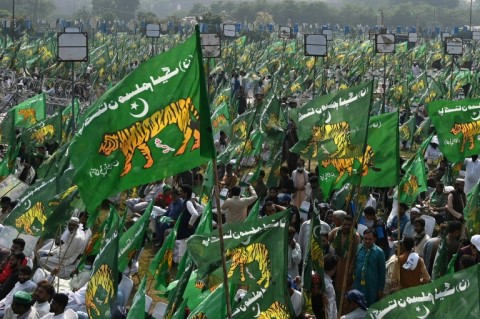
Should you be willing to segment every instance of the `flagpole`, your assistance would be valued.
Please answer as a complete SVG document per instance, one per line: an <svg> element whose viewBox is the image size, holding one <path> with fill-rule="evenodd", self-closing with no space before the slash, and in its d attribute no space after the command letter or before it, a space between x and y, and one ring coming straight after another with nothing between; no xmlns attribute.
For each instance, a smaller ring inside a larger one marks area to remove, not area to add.
<svg viewBox="0 0 480 319"><path fill-rule="evenodd" d="M223 235L222 216L220 200L219 194L220 194L218 173L217 166L217 159L215 154L212 159L212 164L214 175L214 185L215 199L217 210L217 227L219 235L220 252L221 256L223 273L223 281L225 293L226 305L228 318L232 319L232 310L230 301L228 277L228 273L226 264L225 247Z"/></svg>

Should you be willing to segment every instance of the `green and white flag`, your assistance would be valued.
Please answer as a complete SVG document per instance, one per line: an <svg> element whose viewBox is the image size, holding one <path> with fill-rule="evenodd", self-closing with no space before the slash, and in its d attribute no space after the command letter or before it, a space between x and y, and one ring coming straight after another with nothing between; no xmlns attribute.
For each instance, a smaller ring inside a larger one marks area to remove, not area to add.
<svg viewBox="0 0 480 319"><path fill-rule="evenodd" d="M119 245L118 268L120 272L123 272L126 268L131 259L133 258L141 247L144 237L145 232L148 226L151 211L153 207L154 201L152 200L147 207L141 218L136 221L129 229L122 234L120 240Z"/></svg>
<svg viewBox="0 0 480 319"><path fill-rule="evenodd" d="M399 146L398 123L398 112L393 112L371 117L369 124L367 143L367 149L363 160L363 164L361 186L384 187L394 186L398 183L399 163Z"/></svg>
<svg viewBox="0 0 480 319"><path fill-rule="evenodd" d="M464 209L464 218L466 222L466 229L467 233L471 236L478 234L480 234L480 183L477 183L468 195L466 205Z"/></svg>
<svg viewBox="0 0 480 319"><path fill-rule="evenodd" d="M248 292L236 307L232 308L233 318L249 318L265 316L269 313L275 313L277 318L289 318L291 311L290 299L286 289L287 267L286 263L287 241L287 235L290 212L286 211L268 217L225 227L224 237L225 245L225 253L229 269L228 274L229 282L249 286ZM192 259L198 267L198 277L204 279L208 274L214 283L212 276L221 278L221 260L218 234L210 235L192 235L187 243L187 250Z"/></svg>
<svg viewBox="0 0 480 319"><path fill-rule="evenodd" d="M46 102L45 95L46 94L42 93L31 98L19 104L11 109L10 112L13 112L14 118L15 127L29 127L44 119L46 115Z"/></svg>
<svg viewBox="0 0 480 319"><path fill-rule="evenodd" d="M390 318L413 318L417 319L432 318L478 318L480 315L480 300L477 295L480 290L479 282L480 272L480 265L477 264L462 271L452 274L445 275L439 279L426 284L411 288L401 290L382 299L368 308L368 312L365 318L371 319Z"/></svg>
<svg viewBox="0 0 480 319"><path fill-rule="evenodd" d="M405 174L401 180L398 186L400 194L399 198L399 202L408 204L410 205L414 203L420 193L427 190L427 181L426 176L425 165L423 155L418 151L415 156L411 162L405 168Z"/></svg>
<svg viewBox="0 0 480 319"><path fill-rule="evenodd" d="M111 318L111 308L115 301L117 296L118 261L119 231L119 220L118 215L114 211L114 217L107 233L103 239L100 251L94 262L92 269L92 276L88 282L85 297L85 304L88 315L90 319Z"/></svg>
<svg viewBox="0 0 480 319"><path fill-rule="evenodd" d="M94 210L106 197L135 186L155 181L203 164L214 155L212 132L202 60L199 32L199 30L182 44L145 62L97 100L87 112L82 115L77 133L72 141L71 156L76 171L75 180L88 210Z"/></svg>
<svg viewBox="0 0 480 319"><path fill-rule="evenodd" d="M462 161L467 157L480 153L480 143L478 142L480 133L480 99L467 99L456 101L442 100L429 103L427 106L428 113L437 132L439 141L439 148L447 159L451 162L457 162Z"/></svg>
<svg viewBox="0 0 480 319"><path fill-rule="evenodd" d="M145 318L145 312L146 302L145 298L146 292L146 278L145 275L139 285L134 297L131 308L128 312L127 319L141 319Z"/></svg>
<svg viewBox="0 0 480 319"><path fill-rule="evenodd" d="M338 158L352 158L351 154L352 150L356 152L364 147L366 141L372 92L373 82L370 81L348 89L325 95L320 96L309 102L302 107L291 111L290 116L296 125L299 143L291 149L302 156L308 156L314 158L318 158L319 161Z"/></svg>

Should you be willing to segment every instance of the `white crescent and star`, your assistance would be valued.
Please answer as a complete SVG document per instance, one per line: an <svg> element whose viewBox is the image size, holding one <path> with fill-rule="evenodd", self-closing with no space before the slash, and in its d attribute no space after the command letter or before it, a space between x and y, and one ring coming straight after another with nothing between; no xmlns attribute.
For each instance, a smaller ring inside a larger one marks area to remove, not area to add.
<svg viewBox="0 0 480 319"><path fill-rule="evenodd" d="M424 319L428 317L430 313L430 311L424 304L423 307L425 310L425 315L422 316L418 315L417 316L418 319ZM420 307L417 307L416 311L419 312L420 312Z"/></svg>
<svg viewBox="0 0 480 319"><path fill-rule="evenodd" d="M480 119L480 112L474 112L474 114L477 113L477 116L473 117L472 115L472 118L473 120L477 120Z"/></svg>
<svg viewBox="0 0 480 319"><path fill-rule="evenodd" d="M257 314L253 317L258 318L261 313L260 307L259 303L256 303L257 309Z"/></svg>
<svg viewBox="0 0 480 319"><path fill-rule="evenodd" d="M136 118L142 118L146 116L149 110L149 106L147 102L143 99L142 98L138 98L143 104L143 108L142 112L138 113L139 114L130 113L130 115ZM131 109L136 111L139 106L136 101L131 104Z"/></svg>

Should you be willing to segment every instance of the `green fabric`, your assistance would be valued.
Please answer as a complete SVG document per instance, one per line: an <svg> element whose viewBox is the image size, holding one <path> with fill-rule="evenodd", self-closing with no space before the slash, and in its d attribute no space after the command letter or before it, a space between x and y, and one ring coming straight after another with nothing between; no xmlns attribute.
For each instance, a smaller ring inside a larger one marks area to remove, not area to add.
<svg viewBox="0 0 480 319"><path fill-rule="evenodd" d="M10 112L13 112L14 118L15 127L29 127L42 120L45 119L46 113L46 102L45 95L46 94L42 93L31 98L19 104L11 109Z"/></svg>
<svg viewBox="0 0 480 319"><path fill-rule="evenodd" d="M55 176L47 180L39 180L27 188L15 207L5 220L4 225L14 227L21 233L37 236L41 235L45 229L45 222L53 211L53 207L49 205L50 201L57 195L69 188L71 184L61 182L61 178L66 175L57 177ZM48 229L49 232L55 232L57 228L55 223L54 229ZM69 175L73 175L72 171Z"/></svg>
<svg viewBox="0 0 480 319"><path fill-rule="evenodd" d="M368 132L367 145L373 149L374 159L369 163L365 160L366 165L369 167L367 174L362 177L361 186L380 187L387 187L396 185L398 181L399 163L399 138L398 134L391 134L391 132L398 132L398 112L393 112L371 117L369 121L369 127Z"/></svg>
<svg viewBox="0 0 480 319"><path fill-rule="evenodd" d="M146 289L146 276L144 276L139 285L136 292L132 302L132 306L130 308L127 315L127 319L141 319L145 318L145 307L146 299L145 301Z"/></svg>
<svg viewBox="0 0 480 319"><path fill-rule="evenodd" d="M120 246L118 258L118 271L123 272L126 268L131 259L135 256L136 252L140 249L143 242L145 232L148 226L150 216L154 203L152 199L140 218L126 231L121 235L119 243Z"/></svg>
<svg viewBox="0 0 480 319"><path fill-rule="evenodd" d="M464 218L466 222L466 230L468 235L471 236L478 234L480 234L480 215L479 211L480 203L480 185L478 182L470 192L467 196L467 202L464 209Z"/></svg>
<svg viewBox="0 0 480 319"><path fill-rule="evenodd" d="M453 101L442 100L432 102L427 105L428 113L432 120L432 123L437 132L439 141L439 148L446 158L451 162L457 162L462 161L467 157L480 153L480 143L477 143L480 132L480 99L463 99L465 100Z"/></svg>
<svg viewBox="0 0 480 319"><path fill-rule="evenodd" d="M224 228L225 253L230 266L229 277L229 282L249 286L249 290L241 302L232 309L233 318L251 318L278 306L278 310L283 316L288 317L290 310L290 299L286 289L287 268L286 261L288 223L291 212L287 211L252 221L246 221L239 225L229 225ZM217 273L221 266L221 257L215 251L220 251L218 234L210 235L193 235L187 243L187 250L192 259L198 267L198 277L203 278L215 276L222 278ZM252 304L256 307L248 306Z"/></svg>
<svg viewBox="0 0 480 319"><path fill-rule="evenodd" d="M430 283L411 288L401 290L380 300L380 301L369 307L366 318L370 319L381 318L437 318L441 319L454 318L478 318L480 315L480 302L478 296L479 287L480 265L477 264L463 271L447 275Z"/></svg>
<svg viewBox="0 0 480 319"><path fill-rule="evenodd" d="M145 62L97 100L80 119L77 133L72 142L72 162L76 169L75 179L88 210L94 210L104 198L135 186L155 181L203 164L214 154L209 108L203 71L198 32L183 43Z"/></svg>
<svg viewBox="0 0 480 319"><path fill-rule="evenodd" d="M402 203L405 203L410 205L414 203L420 193L427 190L427 183L424 160L423 155L419 152L417 152L413 159L405 168L405 174L401 180L398 187L400 195L398 200Z"/></svg>
<svg viewBox="0 0 480 319"><path fill-rule="evenodd" d="M86 309L90 319L110 318L110 310L115 302L117 296L118 260L119 236L118 238L119 228L119 219L115 211L108 230L102 241L100 252L94 262L92 269L92 276L88 283L85 298Z"/></svg>
<svg viewBox="0 0 480 319"><path fill-rule="evenodd" d="M223 319L227 317L226 300L225 288L221 285L210 294L195 308L189 313L188 319L201 318L216 319Z"/></svg>
<svg viewBox="0 0 480 319"><path fill-rule="evenodd" d="M408 141L410 145L411 146L412 146L413 136L415 132L415 117L411 116L408 121L401 125L399 129L399 137L401 141Z"/></svg>
<svg viewBox="0 0 480 319"><path fill-rule="evenodd" d="M215 134L217 134L227 126L229 126L231 122L230 119L230 115L228 106L227 102L223 101L220 105L215 111L211 117L212 126L214 135Z"/></svg>
<svg viewBox="0 0 480 319"><path fill-rule="evenodd" d="M154 276L156 281L155 288L162 293L166 292L170 279L170 275L173 265L173 252L178 229L180 221L180 219L178 219L173 228L167 237L163 244L161 248L157 253L154 258L151 262L148 269L150 273Z"/></svg>

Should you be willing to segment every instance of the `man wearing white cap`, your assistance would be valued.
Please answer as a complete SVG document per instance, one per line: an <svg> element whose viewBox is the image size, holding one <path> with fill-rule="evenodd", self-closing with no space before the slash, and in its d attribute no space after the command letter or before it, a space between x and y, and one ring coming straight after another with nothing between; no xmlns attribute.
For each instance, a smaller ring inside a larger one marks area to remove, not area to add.
<svg viewBox="0 0 480 319"><path fill-rule="evenodd" d="M455 269L456 271L460 270L460 261L463 255L464 256L470 256L474 257L477 264L480 263L480 235L473 235L470 240L471 244L464 247L459 250L458 255L456 262Z"/></svg>
<svg viewBox="0 0 480 319"><path fill-rule="evenodd" d="M467 158L464 160L465 170L465 182L464 191L467 195L480 179L480 161L478 161L478 155L472 155L471 158Z"/></svg>
<svg viewBox="0 0 480 319"><path fill-rule="evenodd" d="M76 217L72 217L68 223L68 235L65 241L64 241L59 245L54 245L50 251L44 250L39 250L39 265L47 271L52 271L58 268L58 276L65 279L68 278L71 272L75 267L74 263L79 255L83 253L82 249L84 246L84 239L82 233L77 231L79 226L79 219Z"/></svg>

